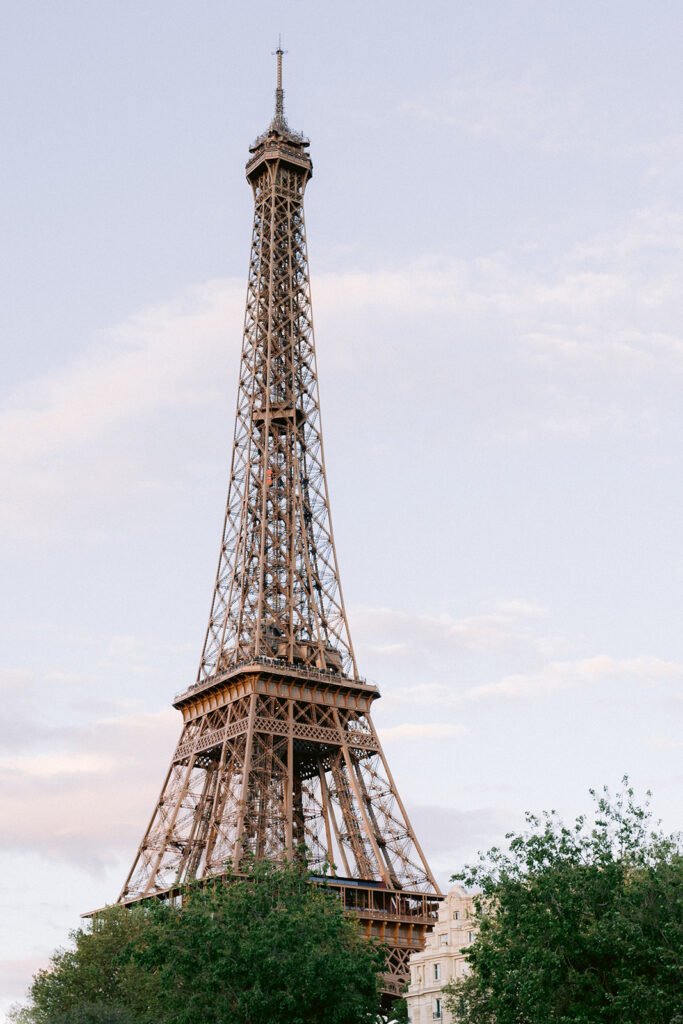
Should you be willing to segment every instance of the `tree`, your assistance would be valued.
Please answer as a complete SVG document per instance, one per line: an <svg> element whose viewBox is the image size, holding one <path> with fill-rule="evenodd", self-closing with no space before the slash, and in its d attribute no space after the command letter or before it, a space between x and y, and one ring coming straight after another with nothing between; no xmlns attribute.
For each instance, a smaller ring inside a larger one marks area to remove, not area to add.
<svg viewBox="0 0 683 1024"><path fill-rule="evenodd" d="M394 1024L409 1024L409 1020L407 1002L404 997L393 1001L392 1004L389 1019Z"/></svg>
<svg viewBox="0 0 683 1024"><path fill-rule="evenodd" d="M310 883L305 869L295 864L279 869L266 862L255 863L248 876L189 889L181 912L161 908L168 924L157 933L163 942L172 935L172 956L159 947L146 949L139 961L160 970L166 1018L176 1024L317 1024L354 1024L375 1019L378 1001L378 977L385 960L383 952L363 939L356 923L345 917L336 895Z"/></svg>
<svg viewBox="0 0 683 1024"><path fill-rule="evenodd" d="M358 1024L375 1020L378 1003L378 978L385 961L383 951L363 938L356 922L345 916L334 893L311 883L303 866L292 864L281 868L255 861L248 873L189 887L184 893L182 909L159 900L128 911L112 907L89 930L74 933L75 950L56 952L49 969L36 975L31 991L32 1005L14 1017L18 1024L61 1024L63 1019L84 1024L252 1024Z"/></svg>
<svg viewBox="0 0 683 1024"><path fill-rule="evenodd" d="M141 907L127 908L116 906L109 908L95 921L70 933L73 949L56 949L48 967L35 975L30 990L31 1004L26 1008L14 1008L9 1018L17 1024L138 1024L145 1019L144 1011L159 998L159 979L136 963L136 952L143 945L151 927L151 916Z"/></svg>
<svg viewBox="0 0 683 1024"><path fill-rule="evenodd" d="M445 987L446 1007L463 1024L643 1024L683 1024L681 992L683 980L683 861L679 838L651 832L649 808L638 807L625 777L625 791L612 799L606 787L600 796L591 790L597 810L590 828L583 816L566 828L554 812L527 816L528 831L508 835L509 853L494 848L455 877L481 890L474 900L478 937L465 951L469 975Z"/></svg>

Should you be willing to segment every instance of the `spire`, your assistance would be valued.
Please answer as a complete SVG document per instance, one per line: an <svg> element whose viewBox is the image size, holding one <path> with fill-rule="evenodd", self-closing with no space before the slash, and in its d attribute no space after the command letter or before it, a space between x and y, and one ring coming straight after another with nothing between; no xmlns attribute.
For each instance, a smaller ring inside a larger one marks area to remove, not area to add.
<svg viewBox="0 0 683 1024"><path fill-rule="evenodd" d="M282 49L281 35L278 38L278 47L274 54L277 58L277 83L276 92L275 115L271 126L283 130L288 131L287 123L284 114L284 91L282 85L282 61L283 55L287 52Z"/></svg>
<svg viewBox="0 0 683 1024"><path fill-rule="evenodd" d="M257 137L250 147L250 152L259 154L262 150L266 142L272 144L275 136L289 147L294 146L298 148L309 146L309 141L302 133L294 131L288 125L284 112L284 92L282 84L282 58L286 52L282 46L281 36L278 36L278 48L273 53L277 58L277 75L275 97L275 112L268 129ZM248 175L254 164L253 160L247 164ZM306 153L305 158L308 163L310 172L310 159Z"/></svg>

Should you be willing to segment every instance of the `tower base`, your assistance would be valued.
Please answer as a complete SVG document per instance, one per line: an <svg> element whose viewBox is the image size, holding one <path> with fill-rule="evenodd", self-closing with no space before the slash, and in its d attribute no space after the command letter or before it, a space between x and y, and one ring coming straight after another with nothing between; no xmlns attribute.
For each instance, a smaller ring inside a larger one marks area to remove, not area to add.
<svg viewBox="0 0 683 1024"><path fill-rule="evenodd" d="M381 991L383 1005L389 1009L393 1000L401 997L409 979L409 957L424 948L426 936L437 922L439 906L443 899L442 895L390 889L380 882L334 876L311 875L311 884L324 886L337 894L345 913L357 919L365 937L387 948L386 970L383 976ZM179 885L145 896L120 901L127 907L153 899L171 900L182 906L183 890ZM227 874L218 874L196 880L199 884L227 877ZM85 918L96 917L98 910L81 915Z"/></svg>

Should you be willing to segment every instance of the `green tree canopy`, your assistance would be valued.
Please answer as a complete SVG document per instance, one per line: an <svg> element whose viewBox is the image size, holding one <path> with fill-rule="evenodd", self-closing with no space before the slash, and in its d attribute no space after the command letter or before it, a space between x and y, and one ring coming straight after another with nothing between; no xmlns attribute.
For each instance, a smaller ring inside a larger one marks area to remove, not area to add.
<svg viewBox="0 0 683 1024"><path fill-rule="evenodd" d="M470 974L446 987L446 1008L463 1024L640 1024L683 1024L683 861L679 839L652 832L649 809L637 806L626 778L624 792L612 798L606 788L599 797L594 791L595 815L591 824L582 816L569 828L551 811L540 818L527 814L527 832L508 835L509 853L494 848L455 878L481 889L474 902L479 936L465 951Z"/></svg>
<svg viewBox="0 0 683 1024"><path fill-rule="evenodd" d="M345 916L335 894L309 882L305 869L297 864L280 867L257 862L250 873L191 887L184 893L182 909L157 901L128 909L110 907L90 927L73 932L74 949L56 951L47 970L37 973L30 991L31 1005L14 1013L17 1024L165 1024L317 1024L359 1024L376 1020L379 976L384 964L384 953L362 937L357 923Z"/></svg>

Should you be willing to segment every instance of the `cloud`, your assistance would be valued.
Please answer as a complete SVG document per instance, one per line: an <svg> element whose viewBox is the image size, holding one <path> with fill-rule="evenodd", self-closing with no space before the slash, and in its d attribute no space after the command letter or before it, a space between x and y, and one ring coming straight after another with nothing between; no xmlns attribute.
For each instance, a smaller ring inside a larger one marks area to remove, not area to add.
<svg viewBox="0 0 683 1024"><path fill-rule="evenodd" d="M26 990L32 977L37 971L46 967L46 956L31 956L17 959L5 959L0 962L0 1001L7 999L14 999L18 993Z"/></svg>
<svg viewBox="0 0 683 1024"><path fill-rule="evenodd" d="M534 66L508 74L483 68L455 75L439 92L415 97L403 103L401 109L406 119L465 135L476 143L493 144L521 154L535 151L543 156L570 156L574 162L599 162L602 175L606 166L618 161L648 182L680 184L680 169L683 152L683 132L661 130L659 124L650 117L639 133L634 133L621 118L624 109L634 110L634 104L624 103L623 92L616 108L605 102L609 87L604 80L583 77L581 83L568 83L568 78L548 75L546 69Z"/></svg>
<svg viewBox="0 0 683 1024"><path fill-rule="evenodd" d="M532 672L511 674L485 684L458 688L438 682L422 683L407 689L393 691L387 700L391 704L464 709L468 706L482 701L503 699L516 700L542 698L558 693L587 688L595 689L616 682L622 684L636 682L648 687L661 690L661 701L683 700L683 664L646 656L622 660L605 654L587 658L559 662L551 660Z"/></svg>
<svg viewBox="0 0 683 1024"><path fill-rule="evenodd" d="M61 444L78 447L99 441L106 431L131 416L136 417L168 406L201 405L211 393L209 382L214 381L213 397L219 397L214 375L205 371L204 362L217 346L217 337L224 333L239 300L235 281L212 281L188 290L174 301L154 305L133 315L125 322L97 335L90 347L69 365L20 389L11 397L2 415L8 432L2 431L0 455L12 454L18 440L24 455L43 455L51 450L56 435Z"/></svg>
<svg viewBox="0 0 683 1024"><path fill-rule="evenodd" d="M382 365L383 387L376 400L404 387L397 368L413 357L416 330L433 345L432 358L414 367L417 377L428 372L434 407L438 409L457 354L459 375L480 358L488 365L504 365L513 378L515 400L488 411L485 425L474 417L472 428L488 430L493 437L519 439L550 432L580 439L598 433L651 429L663 415L672 379L683 373L683 340L679 312L679 284L683 270L683 216L659 206L644 209L609 235L597 235L551 256L544 244L463 260L443 251L424 254L408 264L322 273L316 277L316 315L326 337L326 363L341 388L349 375L361 382ZM187 289L176 299L147 308L85 342L78 359L5 395L0 410L0 522L2 537L42 544L70 531L85 539L114 528L122 509L140 510L172 491L194 489L204 466L225 459L232 428L232 400L243 313L244 282L228 278ZM453 347L453 337L476 337L477 345L465 356Z"/></svg>
<svg viewBox="0 0 683 1024"><path fill-rule="evenodd" d="M387 658L402 657L409 651L423 655L436 651L452 653L464 650L507 650L520 645L536 645L543 642L534 637L534 625L547 613L544 608L533 603L519 600L503 600L492 605L489 609L461 617L444 614L439 615L413 614L390 608L373 608L365 606L353 606L349 612L354 636L367 650Z"/></svg>
<svg viewBox="0 0 683 1024"><path fill-rule="evenodd" d="M66 704L60 711L62 722L45 718L57 710L53 703L37 700L44 692L44 680L30 681L24 674L5 673L0 680L11 720L16 721L18 736L0 759L0 812L3 822L3 848L10 853L33 852L53 860L70 862L96 873L118 858L135 855L180 729L180 716L172 710L153 713L93 714L78 723L70 719L69 701L78 702L80 691L90 687L72 680ZM488 642L503 651L505 664L521 643L524 656L536 659L534 668L514 673L492 669L486 660L487 683L469 684L460 672L458 685L428 676L410 687L395 687L383 702L400 719L378 730L384 744L427 741L434 750L472 731L465 718L475 707L507 701L541 701L558 694L582 689L592 691L635 684L666 703L683 695L683 664L650 656L620 658L604 654L574 659L548 659L545 647L533 629L545 621L546 611L527 601L506 601L489 610L457 619L449 616L419 616L413 617L387 609L361 609L366 641L381 651L383 638L394 630L404 637L402 658L412 657L422 664L422 650L440 648L446 655L469 648L486 657ZM456 838L456 827L472 838L473 829L479 828L482 841L490 842L495 820L453 817L448 834ZM412 709L422 717L438 709L436 720L414 721ZM127 653L135 656L135 644L122 644ZM458 709L458 721L449 720L449 712ZM462 849L473 855L463 838ZM407 721L405 709L412 708Z"/></svg>
<svg viewBox="0 0 683 1024"><path fill-rule="evenodd" d="M408 816L428 861L443 891L451 887L450 876L463 868L465 864L474 861L479 851L503 842L505 833L517 824L511 817L509 810L485 807L473 809L463 809L432 805L412 804L407 807Z"/></svg>
<svg viewBox="0 0 683 1024"><path fill-rule="evenodd" d="M95 874L122 856L129 854L131 863L154 804L180 726L179 716L173 710L154 714L132 715L94 721L85 727L50 730L52 743L67 743L67 750L57 754L22 755L0 760L0 813L4 822L2 848L7 852L34 852L53 860L67 861ZM378 731L383 742L427 739L433 741L448 740L464 734L464 726L445 723L405 723Z"/></svg>
<svg viewBox="0 0 683 1024"><path fill-rule="evenodd" d="M416 99L403 103L402 110L407 116L456 130L475 139L510 144L528 149L530 145L547 152L566 153L591 144L587 139L586 120L591 111L588 86L558 89L556 84L531 69L514 76L493 75L484 68L475 73L457 76L450 87L444 88L437 102Z"/></svg>
<svg viewBox="0 0 683 1024"><path fill-rule="evenodd" d="M175 711L102 713L96 702L92 709L82 704L92 690L93 679L57 672L52 680L22 672L0 672L0 689L8 718L15 723L10 745L6 742L0 759L0 814L4 823L2 848L9 853L33 852L50 860L68 862L96 874L119 858L134 855L152 809L180 727L180 717ZM365 636L381 647L388 632L430 647L438 645L440 631L446 633L445 649L505 645L515 634L527 634L527 621L543 620L544 612L534 604L518 600L501 602L491 609L458 619L447 616L419 616L411 632L411 616L388 609L362 609ZM379 732L384 743L428 740L431 744L448 743L466 732L461 722L409 720L389 725ZM130 673L140 653L134 636L114 636L109 644L100 644L104 661ZM49 697L53 686L59 699Z"/></svg>
<svg viewBox="0 0 683 1024"><path fill-rule="evenodd" d="M90 871L99 871L116 856L130 852L131 862L148 820L180 727L180 716L171 710L153 714L141 714L94 721L82 726L57 726L44 730L44 742L67 748L56 754L23 755L0 761L0 812L3 822L2 848L6 851L37 852L51 859L70 861Z"/></svg>
<svg viewBox="0 0 683 1024"><path fill-rule="evenodd" d="M467 731L463 725L454 723L414 723L410 722L378 729L379 737L383 743L390 743L396 740L443 739L451 738L464 735Z"/></svg>
<svg viewBox="0 0 683 1024"><path fill-rule="evenodd" d="M637 209L627 220L608 231L603 231L575 245L568 255L575 268L581 264L602 268L620 266L628 269L630 273L640 272L659 280L659 287L647 295L648 302L657 306L662 298L667 300L676 296L675 279L666 269L672 269L671 261L677 262L683 251L683 212L660 203L654 203ZM647 266L643 263L647 256Z"/></svg>
<svg viewBox="0 0 683 1024"><path fill-rule="evenodd" d="M636 680L648 686L671 685L679 688L683 687L683 664L645 656L627 659L620 659L605 655L597 655L592 657L571 661L549 663L536 673L509 675L499 681L470 689L464 696L471 700L492 697L522 698L587 687L594 687L617 680Z"/></svg>
<svg viewBox="0 0 683 1024"><path fill-rule="evenodd" d="M8 778L14 775L28 778L45 779L83 774L90 776L95 773L112 772L116 763L114 759L100 754L83 754L79 755L64 753L65 754L43 755L31 757L25 756L0 760L0 773L4 773Z"/></svg>
<svg viewBox="0 0 683 1024"><path fill-rule="evenodd" d="M465 615L410 613L399 609L356 606L350 607L350 625L359 657L372 677L383 677L390 671L393 685L383 696L383 708L417 707L422 700L425 707L459 706L475 685L488 683L513 667L524 671L566 651L567 639L552 634L546 630L548 611L540 605L525 600L501 600Z"/></svg>
<svg viewBox="0 0 683 1024"><path fill-rule="evenodd" d="M120 504L122 497L145 494L151 488L162 486L165 455L160 459L160 440L168 448L179 443L179 424L163 441L164 415L169 410L191 412L191 418L204 419L207 406L222 404L223 392L215 369L224 363L228 325L235 325L231 333L238 347L243 294L234 281L220 281L187 290L178 300L144 309L124 323L98 335L75 361L46 376L29 382L6 398L0 414L0 521L16 538L41 539L69 526L70 519L95 505ZM148 444L138 443L141 431L148 437Z"/></svg>
<svg viewBox="0 0 683 1024"><path fill-rule="evenodd" d="M463 616L412 614L389 608L351 607L351 625L364 661L378 666L390 662L396 683L383 697L383 706L399 713L401 709L466 709L486 701L542 699L563 692L636 682L657 691L659 701L671 702L683 698L683 663L645 655L625 659L602 653L584 657L559 659L556 654L570 651L573 642L568 638L550 635L539 628L546 624L548 610L531 602L518 600L496 602L489 609ZM400 685L403 675L410 678L410 685ZM519 671L509 671L515 661L521 666ZM410 727L397 725L396 730Z"/></svg>

